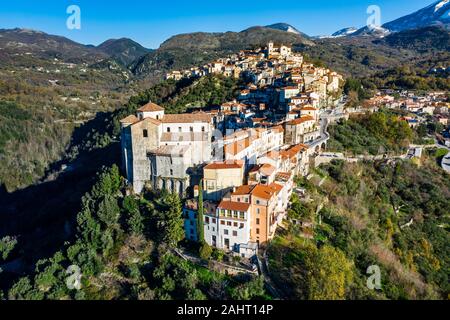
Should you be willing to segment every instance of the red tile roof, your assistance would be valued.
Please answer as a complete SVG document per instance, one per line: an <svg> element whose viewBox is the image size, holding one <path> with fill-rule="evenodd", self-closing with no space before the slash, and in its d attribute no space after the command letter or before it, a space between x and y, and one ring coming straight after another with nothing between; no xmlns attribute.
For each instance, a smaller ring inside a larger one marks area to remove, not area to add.
<svg viewBox="0 0 450 320"><path fill-rule="evenodd" d="M150 102L138 109L139 112L153 112L164 111L164 108L154 103Z"/></svg>
<svg viewBox="0 0 450 320"><path fill-rule="evenodd" d="M272 198L275 193L275 192L271 187L263 185L256 185L252 191L251 193L252 195L253 196L267 200L269 200Z"/></svg>
<svg viewBox="0 0 450 320"><path fill-rule="evenodd" d="M235 169L239 169L243 168L243 163L241 162L235 161L233 162L218 162L209 164L203 169L210 170L218 170Z"/></svg>
<svg viewBox="0 0 450 320"><path fill-rule="evenodd" d="M311 121L315 121L315 119L313 117L309 116L303 116L303 117L293 120L287 123L289 125L298 125L307 122Z"/></svg>
<svg viewBox="0 0 450 320"><path fill-rule="evenodd" d="M226 201L224 200L219 204L218 209L233 210L233 211L246 212L248 211L250 207L250 203L238 202Z"/></svg>
<svg viewBox="0 0 450 320"><path fill-rule="evenodd" d="M245 185L237 188L232 194L233 196L238 195L249 195L253 189L255 187L253 186Z"/></svg>
<svg viewBox="0 0 450 320"><path fill-rule="evenodd" d="M212 115L202 112L201 113L189 114L165 114L162 120L163 123L194 123L198 122L203 123L211 123L212 119Z"/></svg>
<svg viewBox="0 0 450 320"><path fill-rule="evenodd" d="M119 121L122 123L129 124L133 124L139 121L140 120L136 117L137 116L131 115Z"/></svg>

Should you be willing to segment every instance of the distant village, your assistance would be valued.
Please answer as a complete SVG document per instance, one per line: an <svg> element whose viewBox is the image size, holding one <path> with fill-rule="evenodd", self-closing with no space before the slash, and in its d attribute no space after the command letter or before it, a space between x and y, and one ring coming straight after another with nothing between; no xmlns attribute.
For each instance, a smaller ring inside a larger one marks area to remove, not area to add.
<svg viewBox="0 0 450 320"><path fill-rule="evenodd" d="M366 101L363 107L370 110L376 110L381 107L406 111L408 116L403 117L403 120L407 121L411 128L417 128L420 124L425 123L431 120L442 125L445 129L441 141L445 145L450 146L450 136L447 128L450 126L450 104L447 99L448 93L444 91L429 92L425 94L420 95L413 91L401 90L397 91L389 89L377 93L377 95Z"/></svg>

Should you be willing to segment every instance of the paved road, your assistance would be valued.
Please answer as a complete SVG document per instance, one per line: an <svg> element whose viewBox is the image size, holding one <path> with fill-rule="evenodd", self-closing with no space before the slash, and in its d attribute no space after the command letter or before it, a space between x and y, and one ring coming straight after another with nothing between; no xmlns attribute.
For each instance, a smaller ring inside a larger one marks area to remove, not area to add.
<svg viewBox="0 0 450 320"><path fill-rule="evenodd" d="M443 169L448 173L450 174L450 150L448 153L443 159L441 164ZM448 147L447 149L449 149Z"/></svg>

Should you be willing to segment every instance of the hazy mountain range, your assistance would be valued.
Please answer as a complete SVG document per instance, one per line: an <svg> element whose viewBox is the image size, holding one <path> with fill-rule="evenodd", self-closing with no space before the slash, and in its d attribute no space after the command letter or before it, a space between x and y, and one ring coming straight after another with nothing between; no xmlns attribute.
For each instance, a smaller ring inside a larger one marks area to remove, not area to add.
<svg viewBox="0 0 450 320"><path fill-rule="evenodd" d="M251 27L240 32L208 33L201 32L176 35L163 42L157 50L148 49L128 38L107 40L98 46L80 44L63 37L51 35L38 31L23 29L0 30L0 64L13 64L17 62L17 54L28 55L28 60L33 58L44 59L57 59L68 62L96 65L106 61L113 61L130 73L140 77L158 78L170 69L178 69L206 63L212 60L237 51L264 45L269 41L293 45L297 49L310 54L312 58L320 58L332 67L345 68L334 57L342 53L350 65L345 65L346 70L364 71L363 68L370 67L361 62L367 62L367 57L375 54L363 54L360 61L354 61L354 55L349 55L348 50L374 50L385 58L372 58L381 66L384 61L401 62L393 50L402 46L410 49L423 48L446 50L448 46L450 0L442 0L434 3L414 13L385 24L381 27L371 30L366 27L358 29L350 27L338 31L326 39L312 38L287 23L277 23L272 25ZM384 41L378 41L377 36L387 37ZM371 65L375 70L379 66Z"/></svg>

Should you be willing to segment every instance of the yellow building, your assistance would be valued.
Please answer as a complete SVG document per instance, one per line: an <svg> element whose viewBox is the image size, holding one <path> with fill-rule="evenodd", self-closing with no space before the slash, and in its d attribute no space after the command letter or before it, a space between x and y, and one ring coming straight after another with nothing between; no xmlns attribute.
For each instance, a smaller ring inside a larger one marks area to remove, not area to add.
<svg viewBox="0 0 450 320"><path fill-rule="evenodd" d="M224 195L230 191L235 187L241 186L243 184L244 176L244 163L239 161L233 161L229 162L218 162L207 165L204 169L203 187L205 200L217 201L221 201Z"/></svg>

